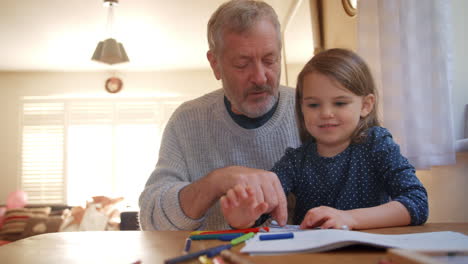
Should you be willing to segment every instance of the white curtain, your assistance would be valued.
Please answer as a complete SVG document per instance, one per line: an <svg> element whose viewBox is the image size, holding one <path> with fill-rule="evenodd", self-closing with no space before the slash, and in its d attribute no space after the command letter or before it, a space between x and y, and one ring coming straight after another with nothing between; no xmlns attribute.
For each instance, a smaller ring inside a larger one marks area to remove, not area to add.
<svg viewBox="0 0 468 264"><path fill-rule="evenodd" d="M358 10L358 52L368 63L374 75L380 94L381 111L383 118L383 125L388 128L400 146L402 152L417 169L427 169L435 165L446 165L455 163L454 136L451 105L451 87L452 83L451 58L451 48L450 1L440 0L360 0Z"/></svg>

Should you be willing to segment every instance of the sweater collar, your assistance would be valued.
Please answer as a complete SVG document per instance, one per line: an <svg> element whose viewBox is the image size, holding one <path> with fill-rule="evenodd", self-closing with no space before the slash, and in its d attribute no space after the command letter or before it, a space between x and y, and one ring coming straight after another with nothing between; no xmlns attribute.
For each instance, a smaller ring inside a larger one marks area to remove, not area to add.
<svg viewBox="0 0 468 264"><path fill-rule="evenodd" d="M228 97L224 96L224 103L227 110L232 119L240 126L246 129L254 129L260 127L266 123L272 117L276 110L278 105L279 99L278 97L278 99L273 107L265 114L259 117L255 118L250 118L244 115L240 114L235 114L232 110L230 101L226 98Z"/></svg>

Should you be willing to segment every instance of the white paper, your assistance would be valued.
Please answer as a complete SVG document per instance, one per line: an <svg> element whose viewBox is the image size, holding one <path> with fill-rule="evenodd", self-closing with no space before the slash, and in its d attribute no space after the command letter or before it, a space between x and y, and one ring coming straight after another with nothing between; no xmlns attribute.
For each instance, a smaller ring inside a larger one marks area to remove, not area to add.
<svg viewBox="0 0 468 264"><path fill-rule="evenodd" d="M330 250L346 246L359 244L387 248L399 248L415 250L440 251L468 251L468 236L461 233L447 231L409 234L393 235L374 234L357 231L350 231L331 229L325 230L313 230L298 232L294 232L294 239L287 239L260 241L259 238L260 233L253 238L247 241L241 252L245 253L266 255L305 252L318 252Z"/></svg>

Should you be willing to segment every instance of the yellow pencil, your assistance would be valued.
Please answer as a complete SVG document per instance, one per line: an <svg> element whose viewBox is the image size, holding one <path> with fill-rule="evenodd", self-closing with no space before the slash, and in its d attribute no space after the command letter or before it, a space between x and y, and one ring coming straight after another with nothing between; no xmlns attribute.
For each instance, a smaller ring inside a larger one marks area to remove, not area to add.
<svg viewBox="0 0 468 264"><path fill-rule="evenodd" d="M198 235L202 233L203 232L209 232L205 230L202 231L193 231L190 233L190 237L192 235Z"/></svg>
<svg viewBox="0 0 468 264"><path fill-rule="evenodd" d="M201 263L204 264L213 264L211 260L205 255L201 256L198 258Z"/></svg>

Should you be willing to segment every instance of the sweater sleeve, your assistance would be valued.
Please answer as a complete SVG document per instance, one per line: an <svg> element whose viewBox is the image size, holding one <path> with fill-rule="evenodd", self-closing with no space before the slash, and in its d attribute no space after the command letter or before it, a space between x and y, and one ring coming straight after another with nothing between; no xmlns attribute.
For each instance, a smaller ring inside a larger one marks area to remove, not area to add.
<svg viewBox="0 0 468 264"><path fill-rule="evenodd" d="M149 178L139 199L140 212L139 217L140 223L142 230L194 230L200 227L204 219L203 217L199 219L192 219L185 215L181 207L179 199L179 191L190 183L188 171L180 145L177 139L176 127L175 122L176 118L171 118L164 132L159 153L159 159L155 169Z"/></svg>
<svg viewBox="0 0 468 264"><path fill-rule="evenodd" d="M376 168L383 180L384 188L393 200L402 203L408 211L411 217L411 225L419 225L425 223L428 217L428 199L426 190L415 174L415 168L409 162L400 152L399 146L394 142L390 133L383 127L373 131L372 155L375 160Z"/></svg>

